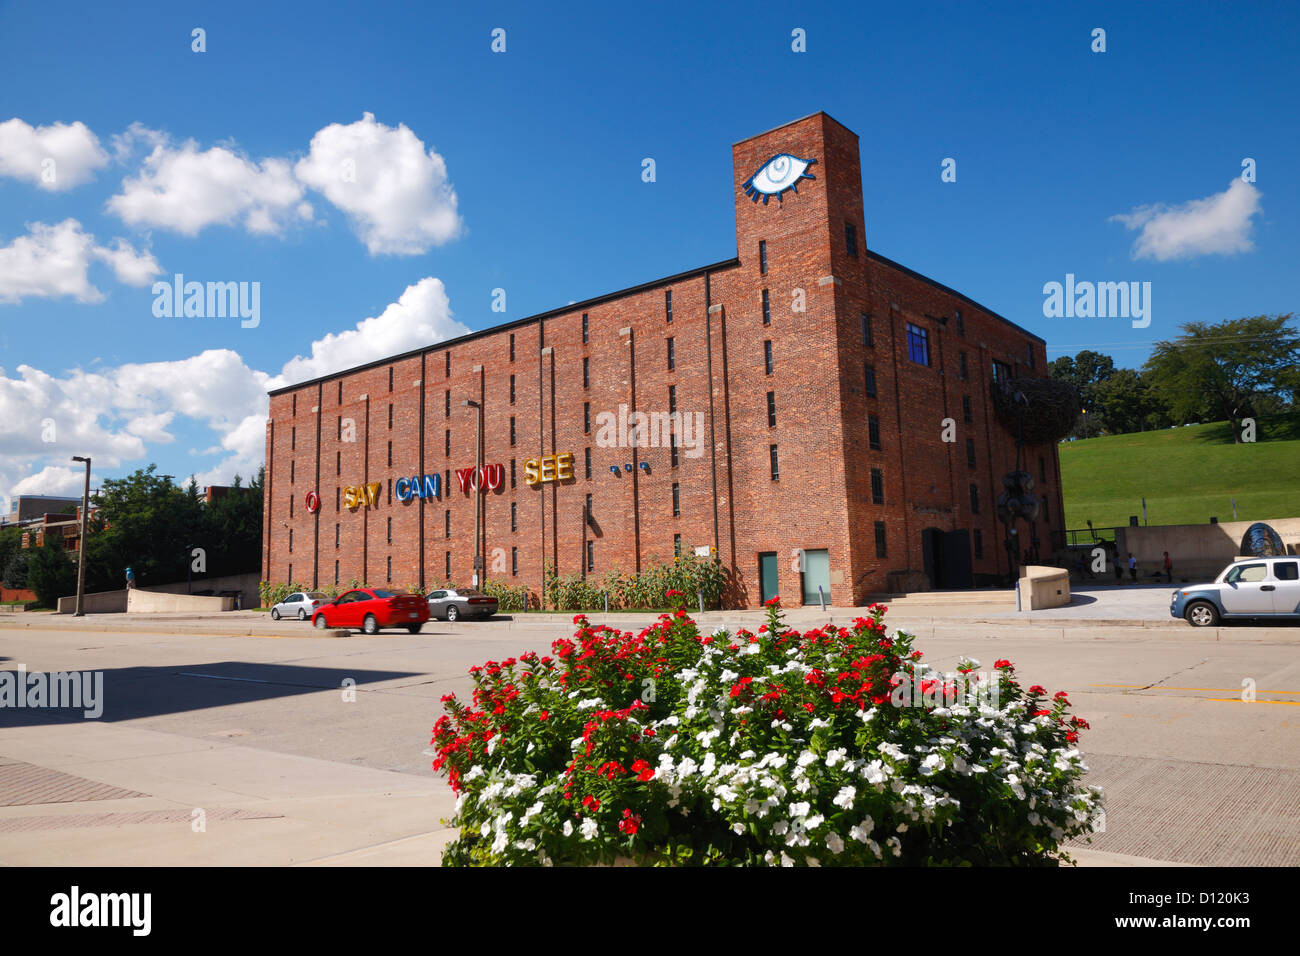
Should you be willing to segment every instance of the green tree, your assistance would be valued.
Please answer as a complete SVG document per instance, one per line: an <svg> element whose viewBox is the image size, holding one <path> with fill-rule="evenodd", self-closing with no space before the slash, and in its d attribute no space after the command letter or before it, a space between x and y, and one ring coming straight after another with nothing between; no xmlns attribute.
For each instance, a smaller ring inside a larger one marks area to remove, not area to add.
<svg viewBox="0 0 1300 956"><path fill-rule="evenodd" d="M1108 433L1117 434L1167 427L1171 423L1158 393L1151 387L1150 376L1138 370L1122 368L1094 388L1094 406L1101 428Z"/></svg>
<svg viewBox="0 0 1300 956"><path fill-rule="evenodd" d="M86 545L87 563L87 591L117 589L125 586L125 568L134 568L138 587L168 583L186 579L190 541L195 538L202 515L202 502L155 473L156 465L151 464L122 479L105 479L93 502L97 509L90 523L89 540Z"/></svg>
<svg viewBox="0 0 1300 956"><path fill-rule="evenodd" d="M1270 316L1263 315L1229 320L1213 325L1196 321L1182 325L1183 334L1174 340L1157 342L1146 366L1153 387L1158 389L1173 418L1183 423L1192 420L1228 420L1231 425L1235 442L1240 442L1240 419L1256 414L1260 407L1268 407L1268 396L1293 396L1296 385L1296 367L1300 362L1300 336L1289 324L1292 314Z"/></svg>
<svg viewBox="0 0 1300 956"><path fill-rule="evenodd" d="M0 578L3 578L4 572L14 554L21 551L22 528L18 526L0 528Z"/></svg>
<svg viewBox="0 0 1300 956"><path fill-rule="evenodd" d="M12 589L24 589L28 587L28 573L32 553L31 549L24 549L20 547L10 554L3 569L3 586Z"/></svg>
<svg viewBox="0 0 1300 956"><path fill-rule="evenodd" d="M1096 435L1098 426L1094 419L1098 417L1101 391L1105 384L1116 371L1112 357L1085 348L1074 357L1062 356L1049 363L1049 374L1053 379L1073 385L1079 391L1081 414L1073 432L1077 436Z"/></svg>
<svg viewBox="0 0 1300 956"><path fill-rule="evenodd" d="M58 599L76 593L77 575L75 565L63 548L52 540L48 540L44 546L33 550L27 573L27 585L36 595L38 603L47 607L56 607Z"/></svg>

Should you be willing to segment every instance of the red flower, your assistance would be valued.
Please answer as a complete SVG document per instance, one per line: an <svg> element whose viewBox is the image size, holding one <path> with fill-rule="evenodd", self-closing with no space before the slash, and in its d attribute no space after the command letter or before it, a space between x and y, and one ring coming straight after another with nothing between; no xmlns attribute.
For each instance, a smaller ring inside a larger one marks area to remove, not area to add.
<svg viewBox="0 0 1300 956"><path fill-rule="evenodd" d="M586 795L582 801L582 805L589 808L593 812L599 811L600 801L591 795Z"/></svg>
<svg viewBox="0 0 1300 956"><path fill-rule="evenodd" d="M1067 700L1067 692L1063 691L1059 691L1054 695L1054 699L1059 701L1063 700Z"/></svg>
<svg viewBox="0 0 1300 956"><path fill-rule="evenodd" d="M1028 690L1030 694L1040 695L1044 695L1046 693L1045 689L1040 685L1032 685Z"/></svg>
<svg viewBox="0 0 1300 956"><path fill-rule="evenodd" d="M995 669L1011 669L1014 665L1008 660L1000 659L995 662Z"/></svg>
<svg viewBox="0 0 1300 956"><path fill-rule="evenodd" d="M1078 740L1078 736L1077 732L1073 731L1069 731L1066 735L1067 741L1071 742L1075 742Z"/></svg>
<svg viewBox="0 0 1300 956"><path fill-rule="evenodd" d="M780 596L775 596L764 602L764 606L767 607L779 606L780 602Z"/></svg>
<svg viewBox="0 0 1300 956"><path fill-rule="evenodd" d="M539 718L540 721L545 721L549 719L549 712L544 710L540 713Z"/></svg>

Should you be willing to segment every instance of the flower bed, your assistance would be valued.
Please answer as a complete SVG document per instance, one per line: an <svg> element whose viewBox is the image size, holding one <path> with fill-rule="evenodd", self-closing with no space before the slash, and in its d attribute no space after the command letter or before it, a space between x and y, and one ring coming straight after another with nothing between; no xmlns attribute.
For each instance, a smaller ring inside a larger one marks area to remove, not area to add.
<svg viewBox="0 0 1300 956"><path fill-rule="evenodd" d="M1000 661L981 679L972 660L948 676L927 669L906 633L887 636L881 606L846 629L830 625L801 633L785 628L774 600L760 630L702 634L682 608L636 635L575 617L576 636L554 642L552 655L527 654L470 669L475 683L472 705L448 695L433 732L434 768L446 775L457 795L457 838L444 851L444 865L584 865L626 859L645 865L1050 865L1067 860L1062 841L1089 831L1102 806L1099 791L1081 784L1087 769L1075 744L1086 722L1070 715L1065 693L1048 698L1042 687L1022 688L1009 661Z"/></svg>

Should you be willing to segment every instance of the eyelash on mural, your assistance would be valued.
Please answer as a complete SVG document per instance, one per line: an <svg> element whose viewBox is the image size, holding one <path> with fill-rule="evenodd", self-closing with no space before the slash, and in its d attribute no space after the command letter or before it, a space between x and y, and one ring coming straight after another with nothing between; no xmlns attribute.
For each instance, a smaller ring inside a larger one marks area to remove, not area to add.
<svg viewBox="0 0 1300 956"><path fill-rule="evenodd" d="M785 191L790 190L797 192L797 182L801 179L816 179L813 175L806 172L807 168L817 162L816 158L802 159L791 154L783 153L774 156L762 165L744 184L744 191L755 203L761 196L765 205L772 196L783 202L782 196Z"/></svg>

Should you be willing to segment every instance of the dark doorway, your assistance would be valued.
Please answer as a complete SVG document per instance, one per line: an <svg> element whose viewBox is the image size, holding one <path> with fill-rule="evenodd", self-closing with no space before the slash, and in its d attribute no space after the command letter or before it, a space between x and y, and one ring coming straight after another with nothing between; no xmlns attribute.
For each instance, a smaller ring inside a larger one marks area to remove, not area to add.
<svg viewBox="0 0 1300 956"><path fill-rule="evenodd" d="M971 587L973 583L970 550L970 536L967 530L945 531L935 528L927 528L922 532L923 568L932 589L945 590Z"/></svg>
<svg viewBox="0 0 1300 956"><path fill-rule="evenodd" d="M777 556L775 552L759 553L760 597L764 603L779 594Z"/></svg>

